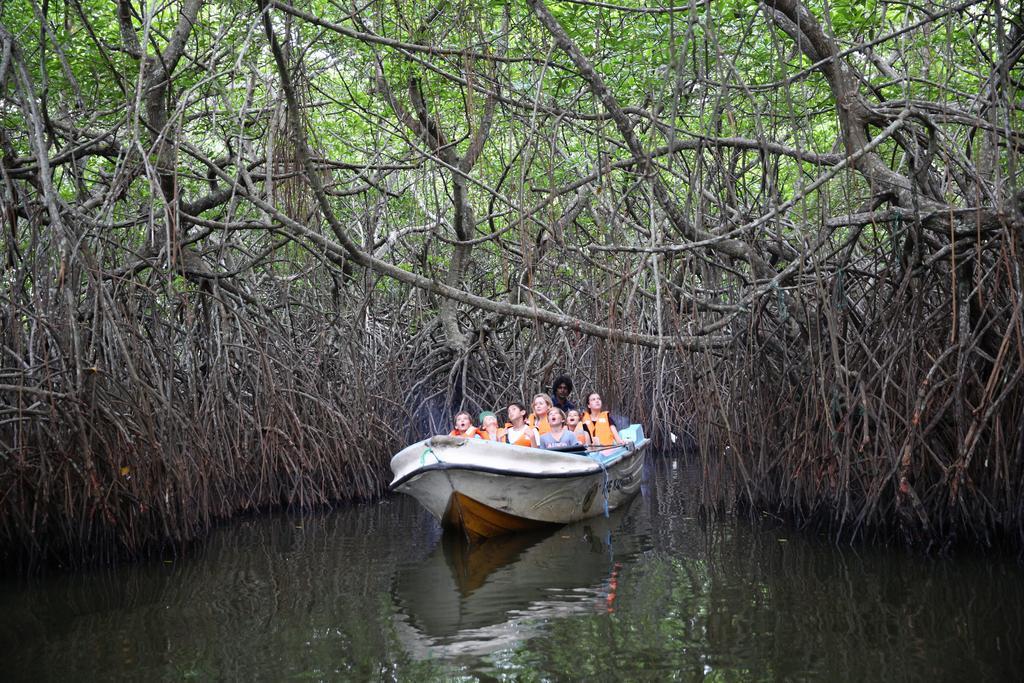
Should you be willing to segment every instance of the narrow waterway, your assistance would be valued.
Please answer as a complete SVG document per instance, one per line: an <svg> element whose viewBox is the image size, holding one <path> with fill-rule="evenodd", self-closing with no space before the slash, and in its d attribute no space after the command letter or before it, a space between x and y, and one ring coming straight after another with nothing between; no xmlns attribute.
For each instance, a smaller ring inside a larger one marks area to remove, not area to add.
<svg viewBox="0 0 1024 683"><path fill-rule="evenodd" d="M654 456L648 464L643 492L625 511L543 534L496 539L474 548L446 536L412 499L396 495L379 503L305 517L282 515L246 519L224 526L187 557L157 560L107 570L0 582L0 652L4 680L493 680L752 680L1017 681L1024 670L1024 571L1013 559L963 558L940 560L912 557L898 550L836 548L821 539L774 526L732 522L703 525L694 516L692 473L681 462Z"/></svg>

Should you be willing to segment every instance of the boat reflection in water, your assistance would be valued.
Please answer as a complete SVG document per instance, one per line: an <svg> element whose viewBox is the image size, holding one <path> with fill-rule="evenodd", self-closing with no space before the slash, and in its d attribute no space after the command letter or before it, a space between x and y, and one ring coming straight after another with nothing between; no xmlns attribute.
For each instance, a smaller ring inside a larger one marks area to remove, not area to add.
<svg viewBox="0 0 1024 683"><path fill-rule="evenodd" d="M461 534L444 534L430 556L418 564L399 569L394 578L395 622L398 635L414 657L444 659L483 655L512 647L539 634L549 619L613 611L619 564L646 549L650 536L639 528L644 522L642 496L607 517L600 516L558 528L496 537L471 544Z"/></svg>

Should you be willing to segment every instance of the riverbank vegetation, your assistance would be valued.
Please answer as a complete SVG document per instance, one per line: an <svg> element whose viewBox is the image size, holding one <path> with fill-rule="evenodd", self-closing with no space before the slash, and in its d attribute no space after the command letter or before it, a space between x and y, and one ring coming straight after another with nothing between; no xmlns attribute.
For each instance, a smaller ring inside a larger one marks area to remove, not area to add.
<svg viewBox="0 0 1024 683"><path fill-rule="evenodd" d="M1021 275L1024 11L1005 3L781 0L668 3L527 0L523 2L348 3L328 1L176 2L18 0L0 5L0 214L0 551L5 559L83 560L126 555L199 537L214 521L248 509L372 498L386 489L388 456L409 440L442 428L455 408L485 409L530 395L563 369L645 423L664 449L690 444L705 468L704 504L766 511L827 528L836 539L895 538L932 549L963 541L1024 547L1024 330Z"/></svg>

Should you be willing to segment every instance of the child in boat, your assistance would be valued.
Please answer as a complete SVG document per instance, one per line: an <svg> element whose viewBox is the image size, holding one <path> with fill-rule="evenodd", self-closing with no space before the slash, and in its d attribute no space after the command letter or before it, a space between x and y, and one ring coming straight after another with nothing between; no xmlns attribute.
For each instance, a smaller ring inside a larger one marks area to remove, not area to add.
<svg viewBox="0 0 1024 683"><path fill-rule="evenodd" d="M548 413L553 406L551 399L546 393L539 393L534 396L532 402L533 412L528 419L528 424L537 429L539 435L543 435L550 431L550 427L547 420Z"/></svg>
<svg viewBox="0 0 1024 683"><path fill-rule="evenodd" d="M481 424L479 431L481 438L494 441L499 441L504 430L499 427L497 416L492 411L482 411L479 416Z"/></svg>
<svg viewBox="0 0 1024 683"><path fill-rule="evenodd" d="M540 447L548 449L558 449L581 445L579 441L573 432L567 429L565 425L565 414L561 409L552 407L547 414L547 419L550 426L550 431L540 436Z"/></svg>
<svg viewBox="0 0 1024 683"><path fill-rule="evenodd" d="M502 441L509 444L537 448L539 440L538 431L526 423L527 410L525 406L518 402L513 402L508 407L507 411L509 422L505 427Z"/></svg>
<svg viewBox="0 0 1024 683"><path fill-rule="evenodd" d="M472 416L467 412L463 411L458 413L454 416L454 429L448 434L451 436L458 436L468 438L482 438L480 432L472 423Z"/></svg>
<svg viewBox="0 0 1024 683"><path fill-rule="evenodd" d="M591 392L587 397L587 410L581 418L581 423L590 436L592 445L610 445L623 443L615 426L611 421L608 411L604 411L601 397L598 392Z"/></svg>
<svg viewBox="0 0 1024 683"><path fill-rule="evenodd" d="M566 414L566 428L574 433L581 444L588 446L590 445L590 438L588 433L583 427L581 423L581 415L579 410L575 409L570 409Z"/></svg>

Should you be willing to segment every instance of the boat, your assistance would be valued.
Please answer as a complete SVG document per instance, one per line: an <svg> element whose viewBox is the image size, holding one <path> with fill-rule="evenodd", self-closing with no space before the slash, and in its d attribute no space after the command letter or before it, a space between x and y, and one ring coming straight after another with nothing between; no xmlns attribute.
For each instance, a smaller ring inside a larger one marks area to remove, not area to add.
<svg viewBox="0 0 1024 683"><path fill-rule="evenodd" d="M610 512L632 499L640 489L645 452L650 443L639 423L619 430L623 445L560 450L531 448L482 439L451 436L434 436L406 447L391 459L394 477L389 489L412 495L447 529L460 530L472 541L518 532L565 524Z"/></svg>

